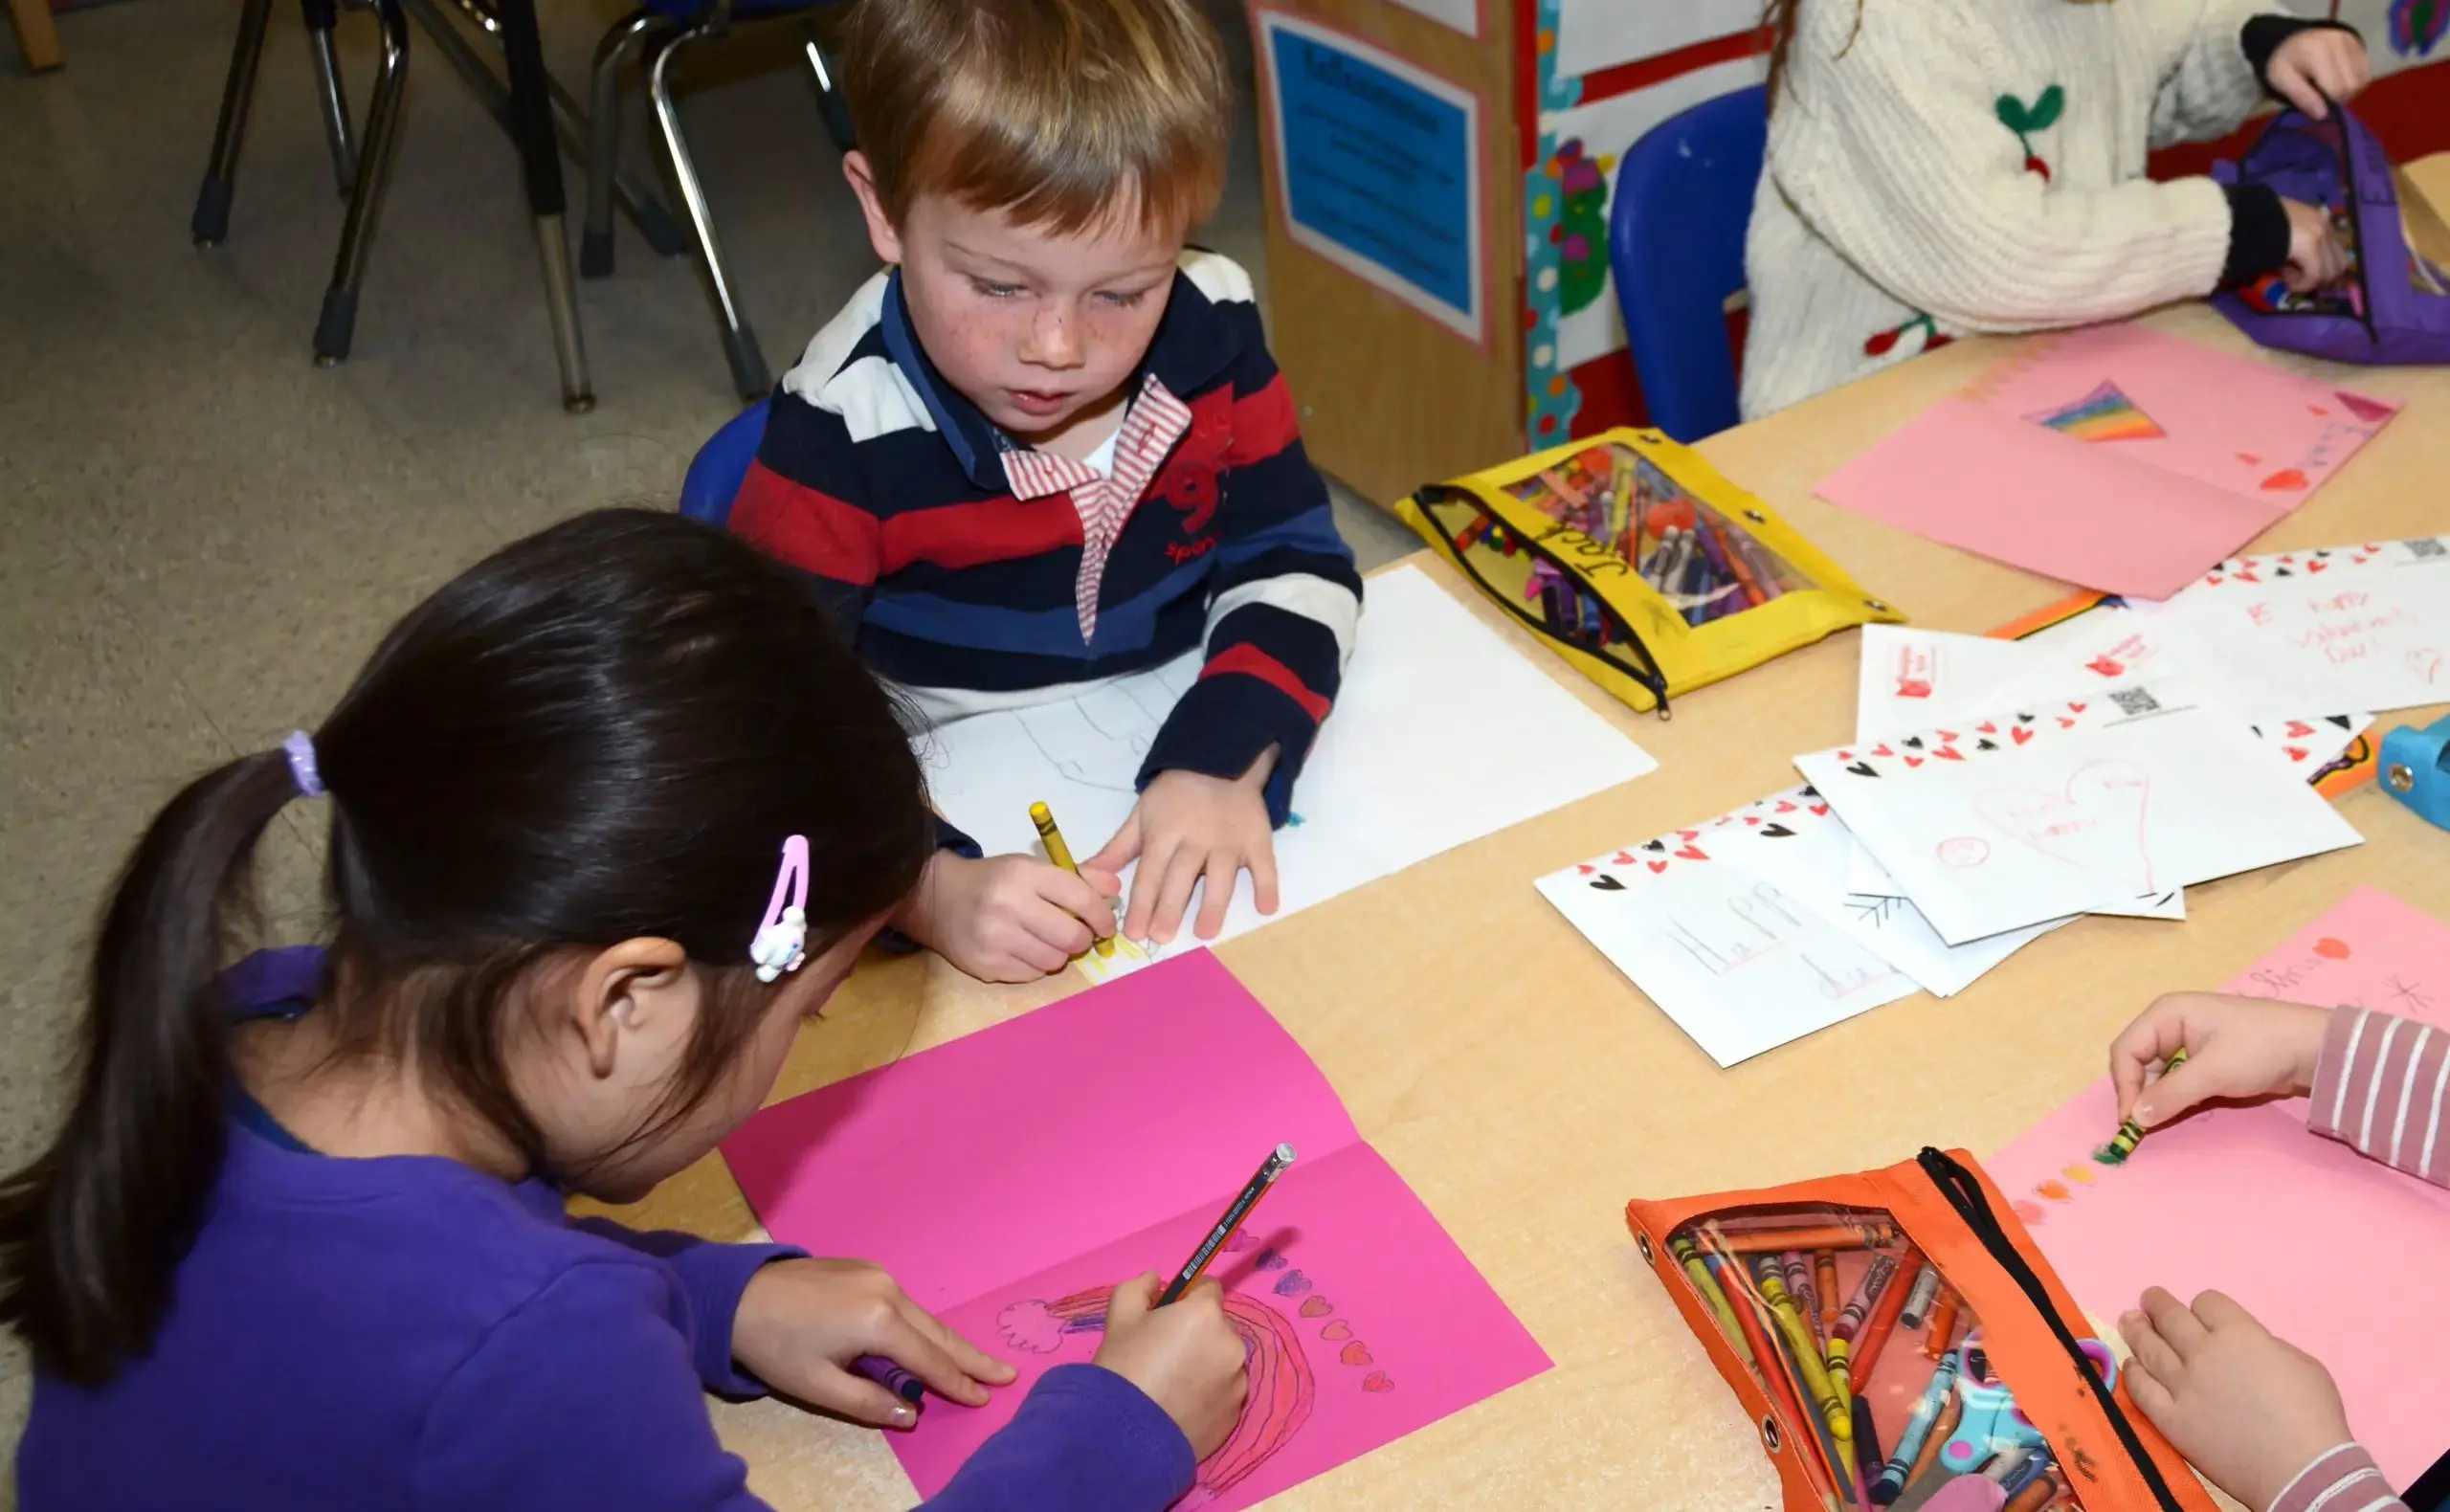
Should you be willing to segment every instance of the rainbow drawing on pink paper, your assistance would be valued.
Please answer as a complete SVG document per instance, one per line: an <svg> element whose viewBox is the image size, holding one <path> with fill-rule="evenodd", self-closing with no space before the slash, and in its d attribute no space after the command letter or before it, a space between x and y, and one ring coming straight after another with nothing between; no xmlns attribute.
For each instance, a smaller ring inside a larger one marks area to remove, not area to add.
<svg viewBox="0 0 2450 1512"><path fill-rule="evenodd" d="M1330 1375L1324 1388L1384 1394L1395 1390L1395 1382L1376 1363L1368 1345L1311 1279L1274 1249L1262 1249L1251 1262L1258 1279L1274 1273L1267 1289L1294 1309L1289 1317L1279 1304L1240 1291L1226 1291L1222 1301L1229 1323L1245 1345L1250 1390L1240 1420L1224 1444L1199 1464L1193 1490L1180 1507L1203 1506L1237 1485L1293 1440L1310 1419L1321 1382L1310 1360L1303 1334L1314 1331L1347 1377ZM1004 1347L1035 1355L1052 1355L1075 1346L1085 1357L1102 1337L1112 1285L1086 1288L1057 1300L1026 1299L1009 1303L996 1315L996 1340ZM1226 1251L1247 1251L1255 1241L1237 1234Z"/></svg>
<svg viewBox="0 0 2450 1512"><path fill-rule="evenodd" d="M2084 397L2066 405L2024 414L2027 420L2084 441L2097 443L2163 438L2168 434L2112 381L2105 380Z"/></svg>

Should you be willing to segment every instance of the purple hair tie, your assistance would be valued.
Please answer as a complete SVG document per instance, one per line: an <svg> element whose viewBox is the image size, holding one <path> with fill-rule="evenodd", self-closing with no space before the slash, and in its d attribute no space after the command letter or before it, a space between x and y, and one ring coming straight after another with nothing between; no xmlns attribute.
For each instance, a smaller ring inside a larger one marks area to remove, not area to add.
<svg viewBox="0 0 2450 1512"><path fill-rule="evenodd" d="M284 740L283 748L299 792L308 799L320 799L328 795L321 778L313 740L307 732L298 729Z"/></svg>

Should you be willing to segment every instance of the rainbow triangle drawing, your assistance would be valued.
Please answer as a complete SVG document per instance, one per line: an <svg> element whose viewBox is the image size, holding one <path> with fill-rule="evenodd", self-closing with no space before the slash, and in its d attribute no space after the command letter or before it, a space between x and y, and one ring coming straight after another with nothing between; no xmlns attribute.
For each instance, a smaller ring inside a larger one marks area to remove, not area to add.
<svg viewBox="0 0 2450 1512"><path fill-rule="evenodd" d="M2114 382L2105 381L2083 398L2066 406L2026 414L2025 419L2090 443L2163 438L2167 433L2121 390Z"/></svg>

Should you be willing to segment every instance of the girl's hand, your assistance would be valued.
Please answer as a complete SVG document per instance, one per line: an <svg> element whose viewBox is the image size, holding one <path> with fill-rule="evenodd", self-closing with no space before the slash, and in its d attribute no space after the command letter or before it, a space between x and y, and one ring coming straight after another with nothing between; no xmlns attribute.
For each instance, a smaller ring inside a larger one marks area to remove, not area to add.
<svg viewBox="0 0 2450 1512"><path fill-rule="evenodd" d="M2268 86L2305 114L2318 121L2328 118L2325 96L2344 105L2371 82L2370 61L2361 39L2352 33L2333 28L2318 28L2296 33L2275 51L2264 70Z"/></svg>
<svg viewBox="0 0 2450 1512"><path fill-rule="evenodd" d="M733 1321L732 1358L777 1392L865 1424L907 1428L917 1423L917 1411L877 1383L850 1372L848 1367L863 1355L881 1355L919 1376L932 1391L948 1400L974 1407L989 1401L989 1388L1013 1381L1013 1367L984 1353L919 1306L880 1268L866 1261L843 1259L791 1259L766 1264L753 1275L740 1300Z"/></svg>
<svg viewBox="0 0 2450 1512"><path fill-rule="evenodd" d="M912 938L933 948L969 975L989 981L1030 982L1063 969L1072 958L1090 948L1094 936L1113 933L1113 905L1110 896L1070 871L1033 856L1014 855L974 860L941 849L929 859L921 880L895 922Z"/></svg>
<svg viewBox="0 0 2450 1512"><path fill-rule="evenodd" d="M2348 254L2334 231L2328 213L2323 208L2283 198L2282 203L2290 225L2290 245L2287 260L2282 272L2284 284L2294 292L2309 293L2336 281L2348 272Z"/></svg>
<svg viewBox="0 0 2450 1512"><path fill-rule="evenodd" d="M2204 1292L2190 1308L2165 1290L2152 1287L2120 1322L2120 1331L2133 1352L2125 1381L2136 1405L2188 1459L2219 1488L2250 1508L2267 1508L2300 1471L2351 1437L2340 1394L2325 1367L2310 1356L2272 1335L2238 1304L2219 1292Z"/></svg>
<svg viewBox="0 0 2450 1512"><path fill-rule="evenodd" d="M1240 778L1228 780L1179 769L1161 772L1146 789L1121 830L1082 869L1094 877L1112 877L1136 858L1140 861L1123 930L1131 938L1169 942L1176 935L1195 887L1202 896L1194 931L1201 940L1213 939L1222 928L1242 870L1252 872L1258 912L1272 915L1278 906L1278 888L1264 787L1276 760L1273 747Z"/></svg>
<svg viewBox="0 0 2450 1512"><path fill-rule="evenodd" d="M2122 1119L2132 1118L2147 1128L2159 1125L2207 1101L2295 1095L2310 1089L2328 1022L2329 1011L2305 1005L2211 993L2180 992L2160 996L2116 1038L2110 1050L2110 1068ZM2148 1083L2149 1073L2181 1048L2189 1054L2186 1063Z"/></svg>
<svg viewBox="0 0 2450 1512"><path fill-rule="evenodd" d="M1223 1312L1218 1282L1203 1278L1168 1307L1154 1308L1161 1279L1151 1272L1116 1287L1109 1303L1104 1337L1093 1362L1132 1382L1173 1420L1189 1439L1195 1459L1204 1459L1223 1443L1237 1423L1247 1391L1246 1351Z"/></svg>

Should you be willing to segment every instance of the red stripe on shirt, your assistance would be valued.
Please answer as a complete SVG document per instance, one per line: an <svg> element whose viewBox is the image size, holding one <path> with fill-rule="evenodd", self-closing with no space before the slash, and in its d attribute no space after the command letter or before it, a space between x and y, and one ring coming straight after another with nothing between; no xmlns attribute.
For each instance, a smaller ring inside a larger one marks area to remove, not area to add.
<svg viewBox="0 0 2450 1512"><path fill-rule="evenodd" d="M953 569L1037 555L1082 545L1080 515L1067 496L1056 494L1026 500L1007 497L908 512L891 517L881 524L881 564L883 572L896 573L915 563L924 562Z"/></svg>
<svg viewBox="0 0 2450 1512"><path fill-rule="evenodd" d="M876 518L823 492L793 481L768 469L762 461L752 461L728 518L729 529L756 547L788 564L834 581L863 587L874 585L880 573L880 529Z"/></svg>
<svg viewBox="0 0 2450 1512"><path fill-rule="evenodd" d="M1255 677L1294 700L1315 723L1324 720L1330 708L1329 700L1308 687L1285 664L1253 645L1246 643L1233 646L1210 658L1200 674L1201 680L1214 676L1240 674Z"/></svg>
<svg viewBox="0 0 2450 1512"><path fill-rule="evenodd" d="M1227 467L1244 467L1273 457L1299 438L1298 412L1282 373L1278 373L1260 389L1235 399L1232 442L1226 460Z"/></svg>

